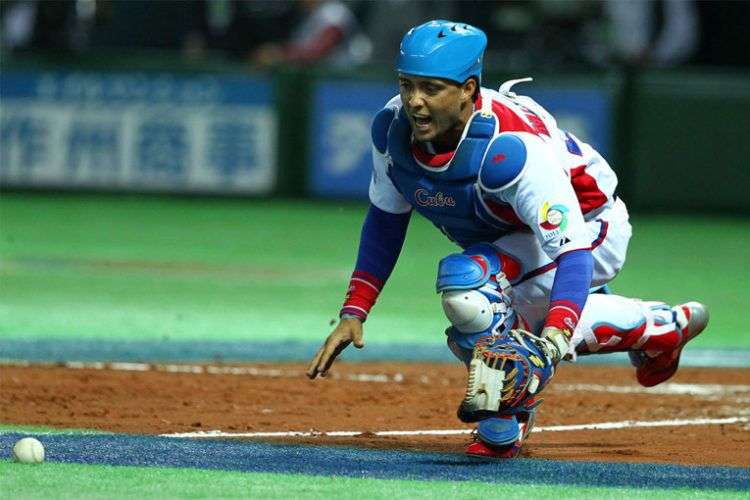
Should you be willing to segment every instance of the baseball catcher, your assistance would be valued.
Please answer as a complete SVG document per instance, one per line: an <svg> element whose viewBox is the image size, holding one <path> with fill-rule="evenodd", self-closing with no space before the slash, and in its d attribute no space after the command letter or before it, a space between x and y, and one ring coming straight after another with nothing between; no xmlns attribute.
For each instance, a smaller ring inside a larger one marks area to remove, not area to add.
<svg viewBox="0 0 750 500"><path fill-rule="evenodd" d="M478 423L477 438L466 451L472 456L515 457L532 426L539 395L563 358L578 354L629 351L638 382L647 387L659 384L675 374L683 346L705 328L709 318L705 306L695 301L676 306L599 293L622 270L632 232L626 205L616 193L617 177L607 161L591 146L558 125L554 117L531 98L513 93L512 86L531 79L511 80L495 90L481 86L482 59L488 41L482 30L464 23L435 20L410 29L402 39L397 60L399 91L374 117L372 128L373 172L369 190L370 206L362 228L358 255L338 324L309 364L308 377L324 376L337 356L349 343L363 347L363 325L397 262L413 210L420 213L463 250L447 257L439 265L437 288L452 326L447 331L449 347L469 368L466 396L458 411L460 419Z"/></svg>

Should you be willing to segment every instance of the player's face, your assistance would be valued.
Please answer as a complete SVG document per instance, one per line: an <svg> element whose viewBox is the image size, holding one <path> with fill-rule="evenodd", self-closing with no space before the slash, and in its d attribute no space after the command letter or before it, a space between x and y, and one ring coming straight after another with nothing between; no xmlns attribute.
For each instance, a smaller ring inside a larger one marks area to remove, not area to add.
<svg viewBox="0 0 750 500"><path fill-rule="evenodd" d="M402 74L399 77L400 94L402 102L416 140L423 142L429 141L454 146L459 140L465 124L473 110L472 99L476 86L475 80L470 79L462 85L451 81L438 78L428 78Z"/></svg>

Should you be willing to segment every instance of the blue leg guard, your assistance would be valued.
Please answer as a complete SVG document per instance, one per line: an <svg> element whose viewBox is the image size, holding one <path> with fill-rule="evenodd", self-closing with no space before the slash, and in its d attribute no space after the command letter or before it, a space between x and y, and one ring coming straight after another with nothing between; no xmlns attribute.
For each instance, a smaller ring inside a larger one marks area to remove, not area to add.
<svg viewBox="0 0 750 500"><path fill-rule="evenodd" d="M507 415L505 416L491 417L479 422L477 428L477 435L485 443L495 446L509 445L520 439L521 429L516 415Z"/></svg>
<svg viewBox="0 0 750 500"><path fill-rule="evenodd" d="M536 409L541 403L540 399L531 410L521 411L513 415L493 416L479 422L477 429L477 436L484 442L493 446L506 446L525 439L534 427L536 414Z"/></svg>

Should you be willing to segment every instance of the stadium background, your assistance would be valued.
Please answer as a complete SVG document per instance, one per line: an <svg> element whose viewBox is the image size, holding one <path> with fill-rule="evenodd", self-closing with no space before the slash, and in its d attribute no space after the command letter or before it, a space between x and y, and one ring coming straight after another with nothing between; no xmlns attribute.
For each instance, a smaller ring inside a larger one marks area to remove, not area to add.
<svg viewBox="0 0 750 500"><path fill-rule="evenodd" d="M403 15L386 31L376 21L386 15L369 2L347 2L359 31L372 39L371 59L342 69L320 53L304 60L263 62L254 48L285 39L309 12L296 2L77 2L4 2L0 95L0 353L5 363L0 384L8 389L22 363L107 362L302 362L311 356L336 314L355 255L369 174L369 125L372 114L397 90L388 59L396 51L400 29L431 17L463 18L488 30L490 37L484 84L492 87L509 78L535 76L516 90L532 96L607 156L620 177L620 193L632 211L635 231L626 268L613 286L621 294L677 302L698 298L711 306L712 327L685 352L686 365L741 367L737 385L747 378L750 350L741 313L747 308L748 180L750 76L746 54L721 39L747 19L749 9L740 2L697 2L702 38L688 59L659 64L625 58L610 49L612 25L598 2L569 2L568 12L548 2L388 2ZM22 497L55 492L68 483L71 497L106 494L169 496L230 494L338 496L451 495L475 496L491 481L496 491L557 496L559 479L512 479L500 467L490 471L492 478L390 470L367 480L364 472L304 468L291 458L301 450L219 441L214 454L241 453L245 462L227 465L212 461L158 468L159 461L118 462L84 450L98 442L86 433L60 434L60 422L38 428L12 418L18 405L36 402L11 398L0 389L3 456L21 432L47 436L49 463L34 469L0 460L4 489ZM445 323L432 288L436 262L454 248L425 222L414 219L401 260L366 328L366 349L344 355L351 363L378 360L451 362L441 335ZM748 456L741 468L692 471L707 480L703 485L678 481L679 469L664 483L580 482L567 492L580 496L629 495L628 487L668 488L666 495L711 494L711 488L748 489ZM13 35L18 5L38 8L27 38ZM144 443L144 456L188 454L176 444ZM263 461L290 456L287 468L271 468ZM747 430L733 445L737 452L748 445ZM521 466L534 471L545 463L528 458ZM221 37L211 25L218 17L227 28ZM490 19L529 19L511 26ZM737 414L747 415L747 401L738 400ZM626 419L626 415L600 415L600 421ZM711 473L735 478L722 484ZM621 473L646 478L647 470ZM337 455L340 449L312 453ZM95 428L108 429L104 418Z"/></svg>

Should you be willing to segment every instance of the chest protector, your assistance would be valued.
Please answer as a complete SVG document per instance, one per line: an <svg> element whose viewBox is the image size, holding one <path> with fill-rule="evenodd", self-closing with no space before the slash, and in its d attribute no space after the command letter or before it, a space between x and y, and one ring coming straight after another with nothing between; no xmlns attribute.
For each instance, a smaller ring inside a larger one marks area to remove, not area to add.
<svg viewBox="0 0 750 500"><path fill-rule="evenodd" d="M445 166L434 168L417 163L412 152L412 130L402 107L390 122L385 146L389 177L402 196L421 214L433 223L452 240L464 247L479 242L490 242L519 228L511 222L504 222L491 215L482 199L483 194L477 184L478 174L486 151L498 128L498 118L487 108L474 113L466 127L465 133L457 148L453 157Z"/></svg>

